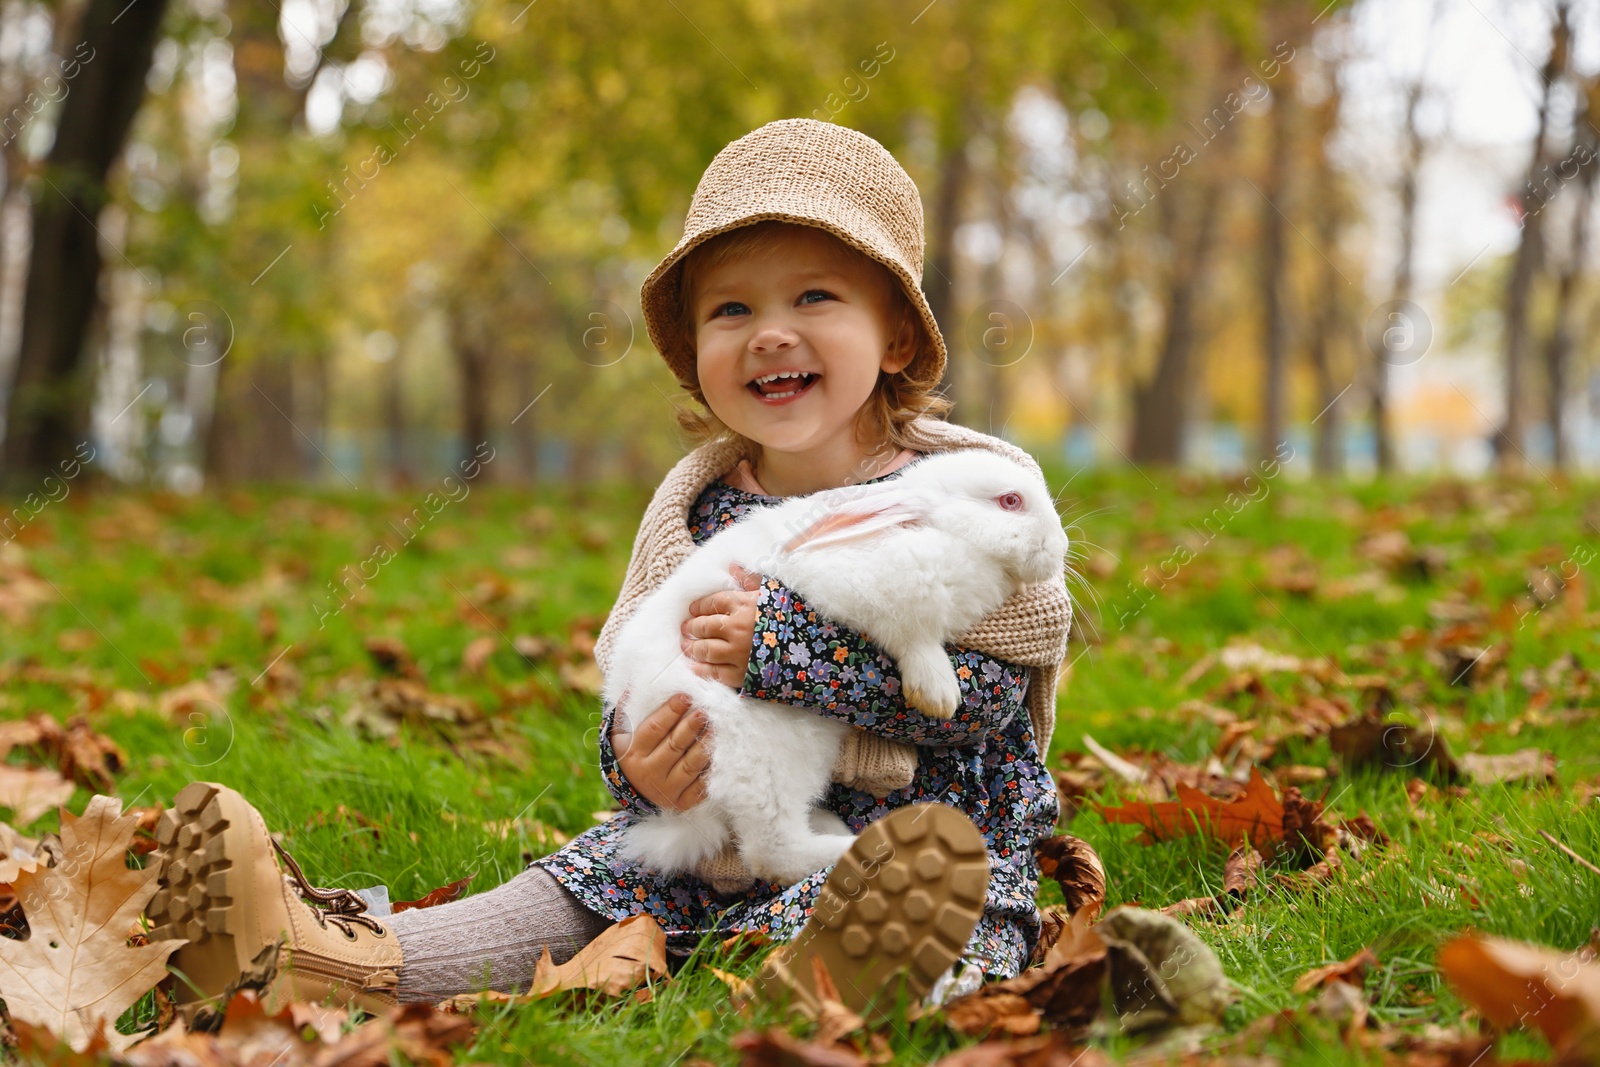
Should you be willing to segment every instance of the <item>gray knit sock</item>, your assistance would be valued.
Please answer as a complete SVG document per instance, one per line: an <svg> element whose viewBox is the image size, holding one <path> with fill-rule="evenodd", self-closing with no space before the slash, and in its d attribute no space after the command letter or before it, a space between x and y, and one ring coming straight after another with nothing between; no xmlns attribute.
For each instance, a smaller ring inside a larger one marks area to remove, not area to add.
<svg viewBox="0 0 1600 1067"><path fill-rule="evenodd" d="M564 963L614 922L610 918L587 909L543 868L532 866L491 891L430 908L410 909L381 919L398 937L402 955L397 996L401 1003L434 1002L487 988L502 992L522 992L530 985L542 949L547 946L555 963Z"/></svg>

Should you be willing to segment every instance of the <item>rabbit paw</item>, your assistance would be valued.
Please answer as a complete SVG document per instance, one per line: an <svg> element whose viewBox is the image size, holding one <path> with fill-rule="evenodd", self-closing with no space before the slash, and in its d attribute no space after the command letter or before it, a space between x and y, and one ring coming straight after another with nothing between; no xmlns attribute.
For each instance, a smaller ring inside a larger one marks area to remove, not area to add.
<svg viewBox="0 0 1600 1067"><path fill-rule="evenodd" d="M934 653L907 655L900 664L903 695L908 705L933 718L950 719L958 708L961 698L959 682L948 658L941 647Z"/></svg>

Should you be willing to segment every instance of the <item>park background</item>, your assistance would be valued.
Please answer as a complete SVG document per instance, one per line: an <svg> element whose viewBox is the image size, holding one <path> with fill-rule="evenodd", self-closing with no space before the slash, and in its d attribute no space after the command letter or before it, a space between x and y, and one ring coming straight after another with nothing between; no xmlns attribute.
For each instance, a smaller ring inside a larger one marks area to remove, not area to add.
<svg viewBox="0 0 1600 1067"><path fill-rule="evenodd" d="M1308 460L1292 473L1592 469L1600 460L1592 227L1600 82L1600 19L1592 5L1471 0L1365 0L1359 3L810 3L526 4L440 0L287 0L281 6L202 0L77 1L0 7L0 388L6 480L24 492L90 442L96 471L121 482L193 493L210 483L261 480L382 488L435 478L486 441L497 452L486 481L653 480L682 450L670 409L683 395L649 346L637 285L676 239L698 175L722 144L773 118L811 115L864 130L896 153L923 191L928 247L924 285L954 355L945 384L959 420L1070 465L1182 464L1209 471L1242 471L1286 441Z"/></svg>

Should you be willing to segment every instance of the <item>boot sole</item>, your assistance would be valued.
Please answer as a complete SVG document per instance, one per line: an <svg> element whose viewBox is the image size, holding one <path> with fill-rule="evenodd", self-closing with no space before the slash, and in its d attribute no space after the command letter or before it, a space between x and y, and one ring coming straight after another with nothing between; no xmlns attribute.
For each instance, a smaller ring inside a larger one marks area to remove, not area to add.
<svg viewBox="0 0 1600 1067"><path fill-rule="evenodd" d="M814 977L814 958L823 960L845 1006L870 1018L882 1017L893 1007L901 981L912 1002L919 1002L934 982L960 957L983 911L989 878L989 861L984 838L964 814L944 804L916 804L895 810L866 827L834 868L818 896L812 916L790 944L773 951L751 985L757 997L778 1003L789 1002L814 1016L819 1006Z"/></svg>
<svg viewBox="0 0 1600 1067"><path fill-rule="evenodd" d="M173 807L163 812L156 826L158 890L145 909L153 927L151 939L187 938L190 943L177 949L169 964L183 974L175 983L175 1005L189 1024L204 1006L220 1008L220 997L270 944L255 933L249 864L252 810L240 794L216 783L191 782L176 796Z"/></svg>

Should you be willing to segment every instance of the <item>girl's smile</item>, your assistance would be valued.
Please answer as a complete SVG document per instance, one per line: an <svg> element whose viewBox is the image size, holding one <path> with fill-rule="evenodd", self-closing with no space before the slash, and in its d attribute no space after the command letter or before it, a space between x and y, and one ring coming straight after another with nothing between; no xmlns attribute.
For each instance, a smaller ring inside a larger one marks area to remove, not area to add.
<svg viewBox="0 0 1600 1067"><path fill-rule="evenodd" d="M757 378L746 386L767 404L778 404L785 403L806 392L819 378L818 374L792 370L776 372Z"/></svg>

